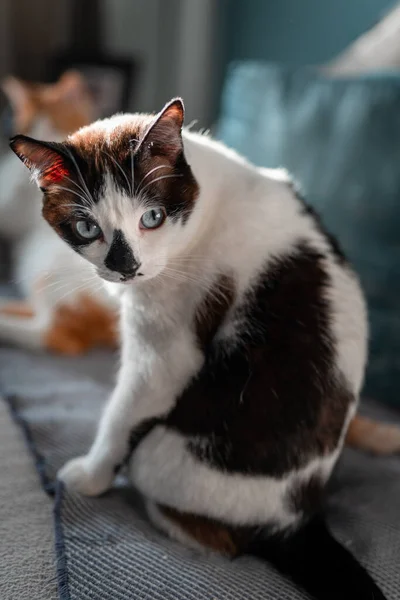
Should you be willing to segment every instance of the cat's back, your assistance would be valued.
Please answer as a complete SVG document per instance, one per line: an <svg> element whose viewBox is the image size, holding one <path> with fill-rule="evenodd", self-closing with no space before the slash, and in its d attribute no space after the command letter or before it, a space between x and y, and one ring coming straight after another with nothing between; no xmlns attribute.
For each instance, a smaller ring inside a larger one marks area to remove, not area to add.
<svg viewBox="0 0 400 600"><path fill-rule="evenodd" d="M209 236L208 245L212 258L222 271L232 277L235 289L236 305L240 311L245 305L249 310L248 298L263 294L265 289L273 288L280 299L273 311L278 311L282 326L290 337L290 326L284 317L285 309L298 301L297 309L307 310L306 297L310 299L312 315L318 320L318 305L323 305L326 322L325 334L330 336L335 350L335 360L339 369L350 382L351 391L357 396L362 383L367 353L367 321L364 297L357 278L336 240L330 234L320 217L306 202L288 173L283 169L271 169L254 166L234 151L208 137L189 133L188 138L188 152L195 174L201 182L201 202L207 207ZM301 321L303 315L293 313L293 318Z"/></svg>

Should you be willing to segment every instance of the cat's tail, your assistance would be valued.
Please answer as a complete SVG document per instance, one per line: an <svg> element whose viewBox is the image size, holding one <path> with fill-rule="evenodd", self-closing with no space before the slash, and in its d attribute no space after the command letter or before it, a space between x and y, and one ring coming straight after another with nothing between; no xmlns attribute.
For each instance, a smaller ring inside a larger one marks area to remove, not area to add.
<svg viewBox="0 0 400 600"><path fill-rule="evenodd" d="M385 423L357 414L355 415L350 424L346 436L346 444L355 448L378 455L387 455L396 453L400 453L400 427L396 425Z"/></svg>
<svg viewBox="0 0 400 600"><path fill-rule="evenodd" d="M347 549L342 546L331 534L322 518L316 516L295 533L285 537L262 538L262 532L252 543L248 552L271 563L281 572L290 578L317 600L387 600L372 578Z"/></svg>

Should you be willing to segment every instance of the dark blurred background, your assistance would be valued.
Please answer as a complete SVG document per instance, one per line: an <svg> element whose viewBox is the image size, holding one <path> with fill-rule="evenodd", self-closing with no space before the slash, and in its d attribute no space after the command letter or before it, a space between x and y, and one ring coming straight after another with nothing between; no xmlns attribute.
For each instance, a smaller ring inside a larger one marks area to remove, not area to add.
<svg viewBox="0 0 400 600"><path fill-rule="evenodd" d="M34 81L50 81L56 78L58 68L62 66L76 66L77 59L84 61L89 59L92 65L108 62L123 73L124 85L128 85L128 93L114 110L156 111L168 99L179 94L185 96L189 118L196 117L208 123L215 112L217 99L215 94L222 69L221 59L226 42L222 38L222 22L223 3L212 0L83 0L38 0L34 2L27 0L3 0L0 4L0 77L10 74Z"/></svg>
<svg viewBox="0 0 400 600"><path fill-rule="evenodd" d="M171 96L182 95L186 102L188 119L199 119L202 125L210 125L216 119L220 92L227 63L237 59L260 59L298 65L320 64L332 59L378 20L384 11L393 6L393 0L336 0L331 2L318 0L84 0L2 0L0 4L0 77L11 74L30 80L51 81L56 77L57 59L63 58L65 64L89 57L95 62L124 60L131 68L128 95L117 109L147 111L156 110Z"/></svg>

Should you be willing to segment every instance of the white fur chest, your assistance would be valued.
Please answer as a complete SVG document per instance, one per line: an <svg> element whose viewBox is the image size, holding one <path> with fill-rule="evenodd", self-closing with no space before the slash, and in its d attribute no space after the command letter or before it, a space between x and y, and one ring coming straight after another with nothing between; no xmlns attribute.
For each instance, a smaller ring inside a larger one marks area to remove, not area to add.
<svg viewBox="0 0 400 600"><path fill-rule="evenodd" d="M135 390L132 409L133 413L133 426L144 419L164 415L171 410L187 382L198 372L202 365L204 358L197 346L194 333L189 324L190 308L182 302L168 302L163 296L163 289L159 290L159 296L150 303L147 293L137 292L132 288L126 290L122 296L121 312L123 340L122 353L122 362L119 385L130 387Z"/></svg>

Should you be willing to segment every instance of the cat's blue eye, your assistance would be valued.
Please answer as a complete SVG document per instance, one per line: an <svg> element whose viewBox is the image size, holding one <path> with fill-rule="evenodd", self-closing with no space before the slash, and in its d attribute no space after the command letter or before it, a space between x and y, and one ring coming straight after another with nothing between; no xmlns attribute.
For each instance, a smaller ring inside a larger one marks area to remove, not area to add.
<svg viewBox="0 0 400 600"><path fill-rule="evenodd" d="M140 222L140 227L143 229L155 229L159 227L164 223L166 216L165 212L163 208L156 208L146 211L142 216Z"/></svg>
<svg viewBox="0 0 400 600"><path fill-rule="evenodd" d="M97 224L90 220L79 220L74 223L73 227L74 227L75 231L79 237L86 241L93 241L101 236L102 232L100 228Z"/></svg>

